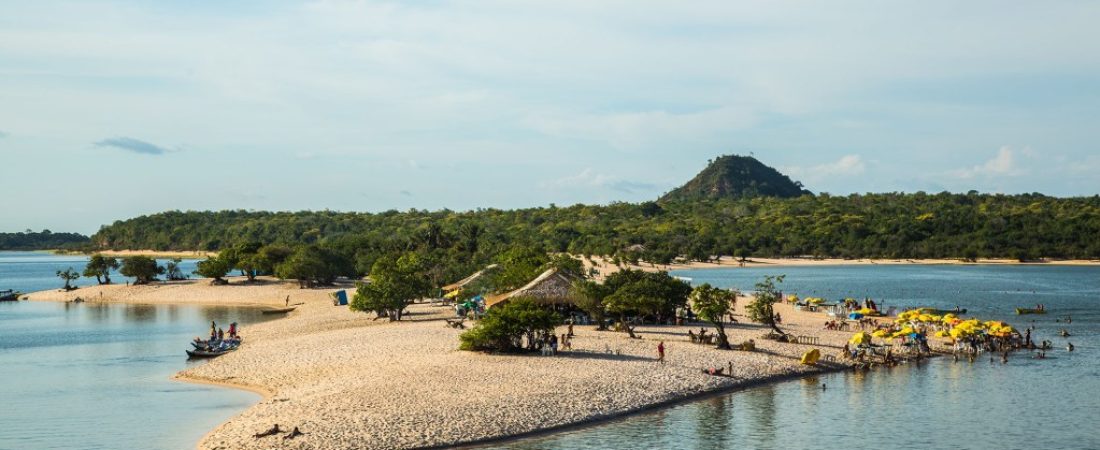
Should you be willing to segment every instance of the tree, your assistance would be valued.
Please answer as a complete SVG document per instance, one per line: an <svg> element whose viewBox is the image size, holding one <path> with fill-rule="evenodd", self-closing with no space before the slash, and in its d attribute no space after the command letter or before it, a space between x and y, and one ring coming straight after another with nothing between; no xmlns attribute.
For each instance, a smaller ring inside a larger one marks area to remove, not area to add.
<svg viewBox="0 0 1100 450"><path fill-rule="evenodd" d="M717 330L718 341L717 348L729 350L730 346L724 327L723 320L733 309L737 296L735 292L714 287L709 284L705 283L692 291L690 298L692 309L700 318L713 324Z"/></svg>
<svg viewBox="0 0 1100 450"><path fill-rule="evenodd" d="M645 279L628 283L603 299L608 312L619 314L621 330L627 332L631 338L637 338L627 320L628 315L657 315L666 301L661 295L662 289L659 283L653 280Z"/></svg>
<svg viewBox="0 0 1100 450"><path fill-rule="evenodd" d="M332 284L338 276L355 276L354 265L350 259L330 250L314 245L299 246L285 261L275 267L275 275L282 279L297 279L301 288L311 288L315 286Z"/></svg>
<svg viewBox="0 0 1100 450"><path fill-rule="evenodd" d="M392 321L400 320L404 309L412 302L427 295L432 287L424 275L425 268L423 259L417 253L407 253L398 258L389 255L379 258L372 266L369 283L358 283L356 292L349 308L355 311L366 311L375 312L378 318L387 317Z"/></svg>
<svg viewBox="0 0 1100 450"><path fill-rule="evenodd" d="M157 275L162 275L165 271L164 267L158 265L154 259L144 256L131 256L123 259L121 267L119 272L124 276L135 278L134 285L147 284L156 279Z"/></svg>
<svg viewBox="0 0 1100 450"><path fill-rule="evenodd" d="M746 312L750 320L763 324L768 325L777 333L784 336L787 334L779 329L775 321L773 305L781 300L781 295L775 284L783 282L785 275L779 275L777 276L765 276L763 280L755 285L757 291L753 300L746 307Z"/></svg>
<svg viewBox="0 0 1100 450"><path fill-rule="evenodd" d="M122 260L122 267L119 271L120 274L134 278L134 284L148 284L156 279L157 275L164 274L164 267L156 264L157 261L148 256L131 256Z"/></svg>
<svg viewBox="0 0 1100 450"><path fill-rule="evenodd" d="M582 261L567 254L563 254L554 255L547 264L547 267L553 268L564 275L570 276L581 279L586 278L586 275Z"/></svg>
<svg viewBox="0 0 1100 450"><path fill-rule="evenodd" d="M228 261L219 255L210 257L197 263L194 273L202 277L212 279L211 284L222 285L229 283L223 279L230 270L230 266Z"/></svg>
<svg viewBox="0 0 1100 450"><path fill-rule="evenodd" d="M71 282L78 279L82 276L71 267L70 267L64 271L58 270L55 274L64 281L63 289L66 291L70 291L76 289L76 287L72 286Z"/></svg>
<svg viewBox="0 0 1100 450"><path fill-rule="evenodd" d="M491 308L473 329L467 331L460 335L460 349L469 351L512 352L524 350L523 341L526 336L528 350L536 350L539 342L554 332L555 328L563 323L561 316L549 309L540 306L530 298L519 297L511 299L505 304Z"/></svg>
<svg viewBox="0 0 1100 450"><path fill-rule="evenodd" d="M253 282L258 272L262 270L266 264L265 256L261 251L264 245L259 242L245 242L237 245L226 251L225 257L229 259L233 268L238 270L245 276L249 282Z"/></svg>
<svg viewBox="0 0 1100 450"><path fill-rule="evenodd" d="M611 294L607 286L593 281L585 280L578 280L574 282L572 295L576 306L591 316L596 322L598 331L607 331L607 326L606 320L607 310L604 301L607 296Z"/></svg>
<svg viewBox="0 0 1100 450"><path fill-rule="evenodd" d="M173 258L165 263L165 273L168 280L173 281L183 280L187 278L180 267L182 260L179 258Z"/></svg>
<svg viewBox="0 0 1100 450"><path fill-rule="evenodd" d="M519 288L536 277L545 267L549 260L545 252L529 247L513 247L503 253L497 258L501 268L493 274L495 286L501 290L509 290Z"/></svg>
<svg viewBox="0 0 1100 450"><path fill-rule="evenodd" d="M89 260L83 272L83 276L96 278L98 284L111 284L110 274L111 270L117 270L120 266L118 259L111 257L106 257L101 254L94 254Z"/></svg>

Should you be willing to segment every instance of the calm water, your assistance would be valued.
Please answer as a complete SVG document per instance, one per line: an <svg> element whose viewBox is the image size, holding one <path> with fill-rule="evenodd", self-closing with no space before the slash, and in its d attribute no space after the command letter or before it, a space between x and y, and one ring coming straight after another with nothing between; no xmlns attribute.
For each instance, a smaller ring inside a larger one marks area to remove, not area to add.
<svg viewBox="0 0 1100 450"><path fill-rule="evenodd" d="M851 266L822 268L742 269L675 272L701 283L751 290L755 281L765 274L787 274L784 291L835 299L846 296L886 299L887 305L905 306L926 305L945 307L962 306L979 315L1025 325L1035 320L1037 340L1050 339L1060 348L1043 360L1030 359L1027 352L1016 353L1006 365L984 359L972 364L941 358L918 367L910 365L860 374L845 372L759 387L601 425L539 438L510 443L499 448L552 449L657 448L666 449L758 448L797 449L841 449L870 448L875 441L883 448L959 449L1100 449L1100 362L1100 267L906 266ZM1045 316L1014 316L1012 307L1044 303L1052 313ZM1077 351L1070 353L1064 350L1067 339L1056 335L1059 329L1068 328ZM1056 317L1072 315L1073 324L1055 323Z"/></svg>
<svg viewBox="0 0 1100 450"><path fill-rule="evenodd" d="M63 271L71 267L79 273L83 271L90 257L83 255L56 255L46 252L32 252L0 251L0 290L12 289L25 293L49 289L60 289L65 283L55 275L58 270ZM185 275L191 278L199 278L191 272L194 272L198 259L183 259L179 265ZM112 271L111 279L113 283L123 284L134 279L123 276L116 271ZM72 284L79 286L96 285L96 278L82 278ZM167 259L157 259L159 265L164 265Z"/></svg>
<svg viewBox="0 0 1100 450"><path fill-rule="evenodd" d="M190 365L184 352L189 338L206 333L211 319L226 325L234 320L243 324L243 332L247 335L248 325L265 319L256 309L165 305L153 306L21 302L0 302L0 386L0 450L49 449L191 449L206 432L258 401L260 397L249 392L171 381L170 376ZM0 289L12 288L25 291L59 287L54 271L71 265L82 270L83 258L78 257L0 252Z"/></svg>

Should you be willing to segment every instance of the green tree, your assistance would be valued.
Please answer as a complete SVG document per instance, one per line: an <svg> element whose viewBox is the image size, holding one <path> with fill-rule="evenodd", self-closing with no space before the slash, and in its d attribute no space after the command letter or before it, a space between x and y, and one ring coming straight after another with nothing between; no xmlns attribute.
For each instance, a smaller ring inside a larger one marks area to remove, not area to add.
<svg viewBox="0 0 1100 450"><path fill-rule="evenodd" d="M689 299L693 310L700 318L713 324L717 330L718 341L717 348L729 350L730 346L724 327L724 319L732 311L736 301L737 294L732 291L713 287L709 284L705 283L693 289Z"/></svg>
<svg viewBox="0 0 1100 450"><path fill-rule="evenodd" d="M183 272L180 267L182 260L179 258L173 258L165 263L165 270L166 278L171 281L186 280L186 276Z"/></svg>
<svg viewBox="0 0 1100 450"><path fill-rule="evenodd" d="M96 278L98 284L111 284L110 274L111 270L117 270L120 266L118 259L111 257L106 257L100 253L92 255L83 272L83 276Z"/></svg>
<svg viewBox="0 0 1100 450"><path fill-rule="evenodd" d="M553 256L547 264L547 267L556 269L561 274L582 279L588 277L584 269L584 265L582 261L567 254L562 253Z"/></svg>
<svg viewBox="0 0 1100 450"><path fill-rule="evenodd" d="M495 286L500 290L504 291L518 288L524 285L536 277L544 270L549 259L546 253L531 247L512 247L497 258L501 268L493 274Z"/></svg>
<svg viewBox="0 0 1100 450"><path fill-rule="evenodd" d="M351 260L330 250L314 245L305 245L297 248L287 259L277 266L275 272L276 276L282 279L297 279L301 288L310 288L320 285L332 284L338 276L355 276L354 265Z"/></svg>
<svg viewBox="0 0 1100 450"><path fill-rule="evenodd" d="M573 285L573 291L572 293L576 307L586 312L592 319L596 321L598 331L607 331L607 326L606 320L607 314L607 309L604 303L605 298L612 293L607 286L590 280L576 280Z"/></svg>
<svg viewBox="0 0 1100 450"><path fill-rule="evenodd" d="M76 289L76 287L72 286L71 282L79 279L82 276L71 267L70 267L64 271L60 270L56 271L56 275L64 281L63 289L66 291L70 291Z"/></svg>
<svg viewBox="0 0 1100 450"><path fill-rule="evenodd" d="M746 305L746 314L752 321L770 326L775 332L781 335L786 335L786 333L779 329L775 321L775 317L773 305L781 300L781 294L776 285L783 282L785 275L780 275L776 276L765 276L763 280L755 284L756 292L753 301Z"/></svg>
<svg viewBox="0 0 1100 450"><path fill-rule="evenodd" d="M358 283L356 292L349 307L354 311L375 312L379 318L388 316L391 321L401 320L404 309L411 303L427 295L432 287L424 275L425 263L417 253L407 253L398 258L389 255L379 258L372 267L368 283Z"/></svg>
<svg viewBox="0 0 1100 450"><path fill-rule="evenodd" d="M124 276L135 278L134 285L147 284L156 279L157 276L163 274L165 271L164 267L158 265L154 259L144 256L131 256L123 259L121 267L119 271Z"/></svg>
<svg viewBox="0 0 1100 450"><path fill-rule="evenodd" d="M211 284L219 285L229 284L224 278L230 270L230 266L228 261L219 255L210 257L197 263L194 273L202 277L212 279Z"/></svg>
<svg viewBox="0 0 1100 450"><path fill-rule="evenodd" d="M523 341L526 336L528 350L534 350L543 338L553 333L556 327L563 323L561 316L551 310L540 306L533 299L520 297L513 299L502 305L490 308L476 326L460 335L460 349L469 351L512 352L524 350Z"/></svg>

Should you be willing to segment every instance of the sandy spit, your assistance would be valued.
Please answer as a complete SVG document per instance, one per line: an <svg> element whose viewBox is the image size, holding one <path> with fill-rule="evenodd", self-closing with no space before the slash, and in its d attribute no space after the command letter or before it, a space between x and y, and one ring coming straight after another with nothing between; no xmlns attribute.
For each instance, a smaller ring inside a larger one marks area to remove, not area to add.
<svg viewBox="0 0 1100 450"><path fill-rule="evenodd" d="M241 330L247 341L238 351L176 374L180 380L223 384L245 388L264 394L264 400L212 431L197 446L201 449L389 449L460 445L588 423L716 392L840 368L830 362L815 367L799 365L800 355L812 348L820 348L825 355L836 355L850 333L820 330L826 317L780 307L785 319L784 329L794 334L820 337L820 345L787 344L758 339L766 330L757 325L737 324L728 329L733 343L756 337L759 352L723 351L689 342L685 334L690 327L644 326L637 330L643 339L630 339L621 333L596 331L590 326L576 326L571 349L551 358L534 355L491 355L457 351L459 330L447 327L441 319L451 316L453 310L424 303L412 306L406 321L392 323L331 305L330 289L301 290L293 283L268 280L250 286L235 278L230 286L210 286L204 280L145 286L97 286L66 293L47 291L30 294L30 299L64 301L77 295L117 302L218 304L283 306L287 294L300 306L285 319L254 325ZM251 437L277 423L285 429L296 426L308 434L293 440ZM732 377L714 377L701 373L704 367L725 367L733 363ZM666 363L656 362L657 342L666 342Z"/></svg>

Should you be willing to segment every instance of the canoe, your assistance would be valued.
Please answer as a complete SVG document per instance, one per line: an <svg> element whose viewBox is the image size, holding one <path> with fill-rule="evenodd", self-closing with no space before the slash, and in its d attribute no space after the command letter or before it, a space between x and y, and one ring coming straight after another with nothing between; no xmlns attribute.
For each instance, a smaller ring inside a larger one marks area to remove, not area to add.
<svg viewBox="0 0 1100 450"><path fill-rule="evenodd" d="M22 293L11 290L0 291L0 301L17 301Z"/></svg>
<svg viewBox="0 0 1100 450"><path fill-rule="evenodd" d="M208 340L192 340L191 345L197 349L201 350L205 348L209 342ZM244 338L238 337L234 339L226 339L225 342L229 345L234 347L239 346L243 339Z"/></svg>
<svg viewBox="0 0 1100 450"><path fill-rule="evenodd" d="M186 350L187 356L194 358L207 358L219 356L232 351L236 349L236 347L231 347L231 348L219 350L212 351L198 350Z"/></svg>
<svg viewBox="0 0 1100 450"><path fill-rule="evenodd" d="M271 309L267 309L261 310L261 314L271 314L284 313L288 313L296 309L296 305L295 307L291 307Z"/></svg>
<svg viewBox="0 0 1100 450"><path fill-rule="evenodd" d="M1015 311L1017 315L1034 314L1046 314L1046 309L1024 308L1016 308Z"/></svg>
<svg viewBox="0 0 1100 450"><path fill-rule="evenodd" d="M967 313L967 309L958 309L960 310L949 309L921 308L918 310L922 313L934 315L957 314L955 315L963 314Z"/></svg>

